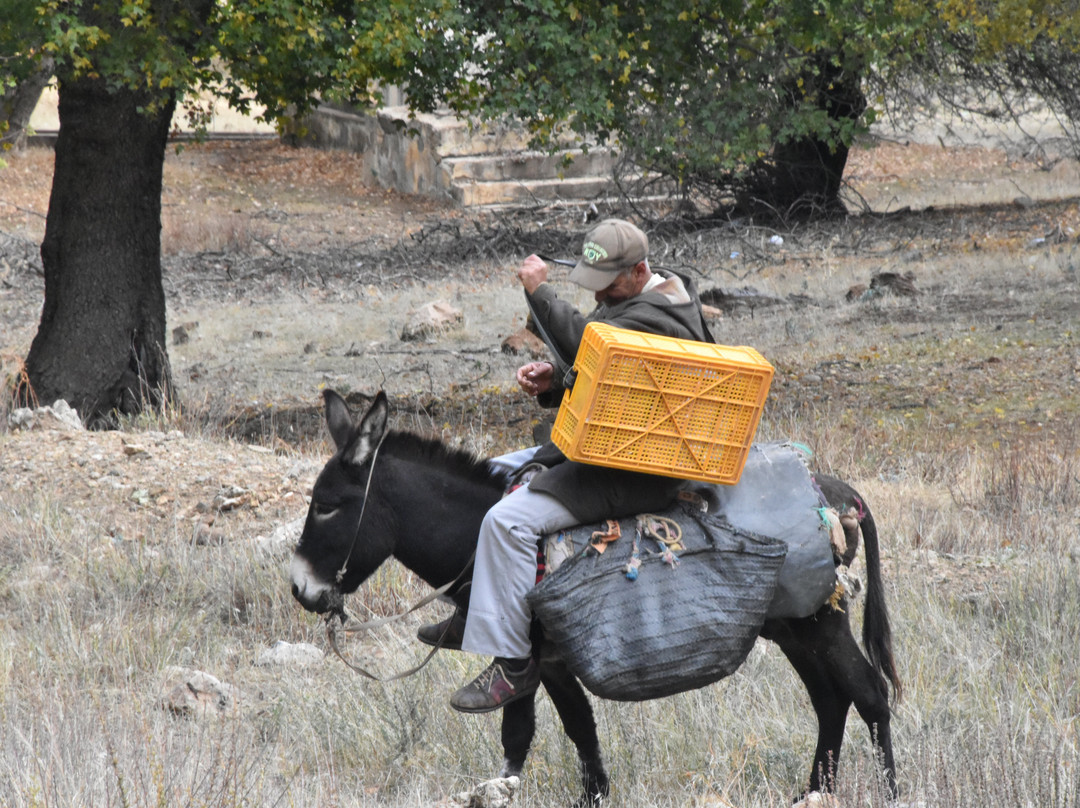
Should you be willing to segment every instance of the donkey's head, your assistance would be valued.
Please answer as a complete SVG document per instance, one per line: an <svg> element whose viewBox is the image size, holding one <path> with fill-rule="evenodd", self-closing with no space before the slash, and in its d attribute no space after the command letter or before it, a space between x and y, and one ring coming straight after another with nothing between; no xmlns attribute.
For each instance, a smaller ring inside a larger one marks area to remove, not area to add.
<svg viewBox="0 0 1080 808"><path fill-rule="evenodd" d="M385 394L380 390L368 411L359 422L355 422L345 400L333 390L325 390L324 395L327 425L337 450L316 479L307 518L291 564L290 573L292 594L305 609L319 613L341 612L344 594L352 593L389 555L392 548L388 539L376 527L383 518L374 502L365 505L376 485L372 477L378 473L374 463L378 448L387 430L388 403Z"/></svg>

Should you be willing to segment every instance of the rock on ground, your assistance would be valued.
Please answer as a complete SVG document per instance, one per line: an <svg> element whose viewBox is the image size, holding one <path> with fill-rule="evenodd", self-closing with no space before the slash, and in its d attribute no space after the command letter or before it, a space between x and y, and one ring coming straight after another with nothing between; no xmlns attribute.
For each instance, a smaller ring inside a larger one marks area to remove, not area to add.
<svg viewBox="0 0 1080 808"><path fill-rule="evenodd" d="M325 653L319 648L309 643L291 643L284 641L278 641L271 647L263 650L258 656L255 662L256 666L271 666L304 667L320 663L325 659Z"/></svg>
<svg viewBox="0 0 1080 808"><path fill-rule="evenodd" d="M498 778L482 782L476 785L471 791L463 792L453 797L453 804L470 808L507 808L520 786L519 778L514 777Z"/></svg>
<svg viewBox="0 0 1080 808"><path fill-rule="evenodd" d="M179 667L173 667L168 669L159 704L163 708L180 717L199 717L221 715L232 712L238 708L240 699L238 689L222 682L212 675L203 671Z"/></svg>
<svg viewBox="0 0 1080 808"><path fill-rule="evenodd" d="M53 405L34 409L28 408L19 408L12 411L8 419L11 430L26 429L44 429L83 430L84 427L76 411L65 400L57 400Z"/></svg>

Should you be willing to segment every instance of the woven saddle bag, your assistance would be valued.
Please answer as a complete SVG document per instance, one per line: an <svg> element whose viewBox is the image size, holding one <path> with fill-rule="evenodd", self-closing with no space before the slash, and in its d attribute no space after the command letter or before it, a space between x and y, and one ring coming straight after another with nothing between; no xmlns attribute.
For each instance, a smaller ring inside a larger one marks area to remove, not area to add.
<svg viewBox="0 0 1080 808"><path fill-rule="evenodd" d="M556 644L569 668L593 694L607 699L637 701L666 696L710 684L734 672L747 657L765 618L788 547L784 542L733 528L727 521L680 502L662 513L618 519L620 538L604 545L594 539L614 526L586 526L560 538L573 541L578 552L547 576L526 597L544 629L547 639ZM674 533L679 534L672 547L663 542Z"/></svg>

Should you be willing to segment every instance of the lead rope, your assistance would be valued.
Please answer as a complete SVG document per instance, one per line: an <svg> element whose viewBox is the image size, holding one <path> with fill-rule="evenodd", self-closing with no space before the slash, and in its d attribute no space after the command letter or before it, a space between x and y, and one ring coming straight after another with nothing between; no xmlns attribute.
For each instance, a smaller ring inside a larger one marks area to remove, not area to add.
<svg viewBox="0 0 1080 808"><path fill-rule="evenodd" d="M328 641L333 651L350 669L370 679L382 682L389 682L409 676L423 668L443 645L450 628L450 620L432 649L419 664L409 669L386 678L375 675L347 660L339 648L337 641L337 630L332 622L336 614L329 614L326 619ZM464 573L472 562L475 552L462 571L456 578L424 597L405 612L374 620L350 625L346 624L346 619L354 619L342 612L340 629L344 634L363 633L380 626L396 622L436 599L458 583Z"/></svg>
<svg viewBox="0 0 1080 808"><path fill-rule="evenodd" d="M335 617L340 617L341 625L340 629L344 634L363 633L375 628L397 622L444 594L461 581L475 557L475 550L462 570L454 579L430 593L404 612L370 621L348 625L345 619L354 620L342 611L341 615L333 614L326 615L326 623L328 640L333 651L350 669L368 678L382 682L388 682L409 676L423 668L437 651L442 648L451 625L449 620L434 646L421 663L407 670L385 678L376 675L348 661L340 650L337 643L337 630L332 622Z"/></svg>

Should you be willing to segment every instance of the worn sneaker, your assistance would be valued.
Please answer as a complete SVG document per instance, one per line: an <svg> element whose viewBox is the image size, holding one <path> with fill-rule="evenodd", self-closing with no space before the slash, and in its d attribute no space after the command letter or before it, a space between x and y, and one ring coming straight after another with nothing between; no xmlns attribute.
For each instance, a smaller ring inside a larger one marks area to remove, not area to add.
<svg viewBox="0 0 1080 808"><path fill-rule="evenodd" d="M466 621L465 617L456 610L451 617L435 624L427 624L420 627L417 631L417 637L422 643L450 650L461 650Z"/></svg>
<svg viewBox="0 0 1080 808"><path fill-rule="evenodd" d="M540 682L539 666L535 660L530 658L526 667L518 673L508 671L508 660L496 657L491 664L475 679L454 693L450 700L451 706L458 711L469 713L481 713L493 711L521 698L531 695L537 690Z"/></svg>

